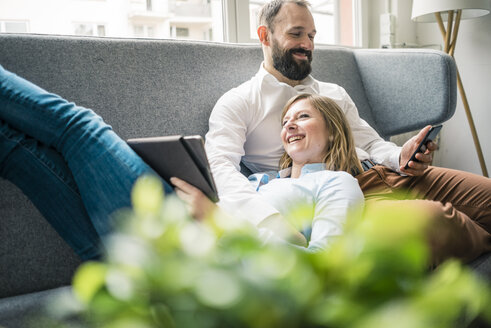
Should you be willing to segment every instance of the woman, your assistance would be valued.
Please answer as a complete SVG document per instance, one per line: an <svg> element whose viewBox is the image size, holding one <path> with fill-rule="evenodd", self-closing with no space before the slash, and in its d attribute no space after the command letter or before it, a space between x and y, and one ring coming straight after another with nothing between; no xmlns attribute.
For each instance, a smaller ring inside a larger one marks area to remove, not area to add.
<svg viewBox="0 0 491 328"><path fill-rule="evenodd" d="M313 251L325 248L332 239L342 233L344 221L350 213L356 214L363 202L363 195L356 179L350 174L362 171L355 149L351 131L342 111L333 100L317 95L301 94L291 99L285 106L281 116L282 128L281 136L285 152L280 161L280 172L254 174L249 178L256 187L258 192L280 212L283 218L273 218L272 223L262 225L260 230L266 239L279 237L301 245L306 245L305 240L297 236L284 236L294 232L294 228L289 225L284 218L300 205L308 217L312 232L307 248ZM190 204L195 216L202 217L215 206L200 191L181 180L173 178L171 182L177 186L177 195Z"/></svg>
<svg viewBox="0 0 491 328"><path fill-rule="evenodd" d="M107 124L91 110L80 107L44 90L6 70L0 66L0 176L12 182L22 190L60 235L75 251L84 260L96 258L101 256L100 238L110 232L112 227L110 216L115 210L131 206L130 197L131 188L138 177L152 171ZM164 182L165 192L173 192L172 187Z"/></svg>
<svg viewBox="0 0 491 328"><path fill-rule="evenodd" d="M89 109L80 107L44 90L6 70L0 66L0 176L16 184L28 197L59 234L75 251L84 260L98 258L101 254L100 240L112 230L111 214L118 209L131 206L130 195L132 186L139 176L153 172L101 118ZM163 181L166 194L173 191L171 186ZM299 238L299 233L290 227L291 234ZM273 230L278 234L281 226ZM211 208L212 203L202 202Z"/></svg>

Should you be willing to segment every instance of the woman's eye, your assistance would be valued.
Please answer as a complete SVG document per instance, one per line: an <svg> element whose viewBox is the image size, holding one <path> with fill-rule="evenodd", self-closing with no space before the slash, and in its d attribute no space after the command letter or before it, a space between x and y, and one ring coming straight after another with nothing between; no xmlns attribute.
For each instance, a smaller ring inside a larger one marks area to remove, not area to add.
<svg viewBox="0 0 491 328"><path fill-rule="evenodd" d="M303 114L299 115L299 118L306 118L311 117L307 114Z"/></svg>

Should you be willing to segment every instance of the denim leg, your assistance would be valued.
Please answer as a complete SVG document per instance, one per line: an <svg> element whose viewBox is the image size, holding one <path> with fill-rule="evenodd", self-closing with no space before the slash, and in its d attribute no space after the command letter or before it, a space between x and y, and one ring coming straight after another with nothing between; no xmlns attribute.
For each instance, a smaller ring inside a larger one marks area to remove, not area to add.
<svg viewBox="0 0 491 328"><path fill-rule="evenodd" d="M0 176L12 182L21 189L69 246L84 260L99 258L101 254L100 247L100 240L90 220L83 204L79 193L70 171L60 154L11 128L5 123L0 120Z"/></svg>
<svg viewBox="0 0 491 328"><path fill-rule="evenodd" d="M58 96L47 92L35 85L5 70L0 65L0 118L14 128L39 141L49 147L53 148L62 155L72 173L86 209L96 231L102 236L111 231L110 214L118 209L130 206L130 191L137 178L143 174L153 172L122 139L115 134L110 126L104 123L102 119L91 110L70 103ZM173 190L168 184L164 183L165 191L169 193Z"/></svg>

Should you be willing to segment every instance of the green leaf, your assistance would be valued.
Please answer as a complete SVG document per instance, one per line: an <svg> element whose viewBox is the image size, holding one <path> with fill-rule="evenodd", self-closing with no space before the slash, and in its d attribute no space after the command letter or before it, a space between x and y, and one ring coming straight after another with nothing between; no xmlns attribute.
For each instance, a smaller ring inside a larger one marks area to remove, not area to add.
<svg viewBox="0 0 491 328"><path fill-rule="evenodd" d="M229 272L222 270L212 269L204 272L198 279L195 286L195 291L198 298L204 305L216 308L228 308L236 304L242 298L242 289L239 280Z"/></svg>
<svg viewBox="0 0 491 328"><path fill-rule="evenodd" d="M78 299L82 302L86 304L90 303L94 296L101 288L104 284L105 280L105 276L107 271L107 265L102 263L96 262L87 262L82 265L77 271L74 277L73 282L73 288Z"/></svg>
<svg viewBox="0 0 491 328"><path fill-rule="evenodd" d="M161 181L157 177L150 175L146 175L139 178L136 182L133 188L131 196L132 202L133 207L136 213L143 216L148 215L157 215L160 211L162 207L162 201L164 197L163 187Z"/></svg>

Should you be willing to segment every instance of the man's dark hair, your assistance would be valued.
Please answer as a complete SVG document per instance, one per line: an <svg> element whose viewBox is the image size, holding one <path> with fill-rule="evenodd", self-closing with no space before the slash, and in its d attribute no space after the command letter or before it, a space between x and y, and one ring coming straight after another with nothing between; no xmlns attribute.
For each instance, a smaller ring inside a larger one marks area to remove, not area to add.
<svg viewBox="0 0 491 328"><path fill-rule="evenodd" d="M283 4L288 3L294 3L300 6L305 8L309 8L310 4L307 0L273 0L263 5L259 13L259 24L264 25L272 32L274 32L274 20L281 8Z"/></svg>

